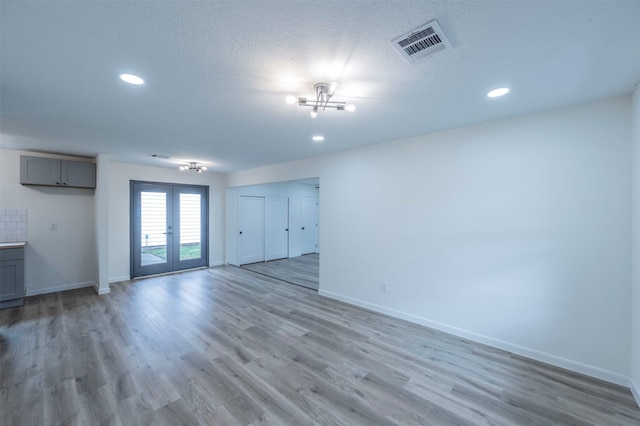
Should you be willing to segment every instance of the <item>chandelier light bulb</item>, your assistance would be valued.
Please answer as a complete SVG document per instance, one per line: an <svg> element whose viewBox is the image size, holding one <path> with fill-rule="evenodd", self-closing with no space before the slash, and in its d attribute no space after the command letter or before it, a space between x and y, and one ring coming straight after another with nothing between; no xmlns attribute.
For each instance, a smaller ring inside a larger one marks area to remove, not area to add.
<svg viewBox="0 0 640 426"><path fill-rule="evenodd" d="M345 110L351 112L352 112L356 111L356 107L355 104L350 104L352 103L345 105Z"/></svg>
<svg viewBox="0 0 640 426"><path fill-rule="evenodd" d="M310 115L311 118L316 118L318 114L318 109L319 108L315 107L311 110Z"/></svg>
<svg viewBox="0 0 640 426"><path fill-rule="evenodd" d="M293 96L289 95L290 96L287 96L285 100L287 104L293 104L297 102L297 98Z"/></svg>

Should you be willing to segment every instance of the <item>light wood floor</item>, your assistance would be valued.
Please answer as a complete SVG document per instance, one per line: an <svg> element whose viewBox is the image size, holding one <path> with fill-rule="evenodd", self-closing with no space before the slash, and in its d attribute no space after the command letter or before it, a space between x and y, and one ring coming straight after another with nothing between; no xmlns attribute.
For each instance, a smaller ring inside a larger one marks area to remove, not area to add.
<svg viewBox="0 0 640 426"><path fill-rule="evenodd" d="M115 284L108 295L97 296L91 288L26 298L25 306L0 311L0 425L259 425L390 425L394 424L603 425L640 425L640 410L627 389L578 375L436 331L320 297L316 292L234 267L228 266Z"/></svg>
<svg viewBox="0 0 640 426"><path fill-rule="evenodd" d="M244 265L242 267L252 271L258 273L290 283L313 289L318 291L319 285L319 254L308 254L302 256Z"/></svg>

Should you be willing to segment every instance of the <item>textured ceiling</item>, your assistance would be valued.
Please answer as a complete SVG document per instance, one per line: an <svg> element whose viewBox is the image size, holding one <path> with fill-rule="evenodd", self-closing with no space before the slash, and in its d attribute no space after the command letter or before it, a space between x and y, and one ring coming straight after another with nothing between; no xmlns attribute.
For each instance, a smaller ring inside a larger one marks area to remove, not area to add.
<svg viewBox="0 0 640 426"><path fill-rule="evenodd" d="M640 1L625 1L324 1L142 2L4 1L0 1L0 147L84 155L108 154L121 161L172 167L175 160L196 160L221 173L280 162L631 92L640 79ZM416 65L409 64L393 47L389 41L435 18L454 46ZM284 103L285 95L311 95L315 81L338 81L335 99L355 102L357 112L324 111L313 121L308 109ZM117 78L123 71L140 75L147 82L142 86L127 86ZM487 90L508 85L512 91L501 99L487 99ZM310 141L313 134L325 135L324 143ZM149 157L153 153L170 156L169 161Z"/></svg>

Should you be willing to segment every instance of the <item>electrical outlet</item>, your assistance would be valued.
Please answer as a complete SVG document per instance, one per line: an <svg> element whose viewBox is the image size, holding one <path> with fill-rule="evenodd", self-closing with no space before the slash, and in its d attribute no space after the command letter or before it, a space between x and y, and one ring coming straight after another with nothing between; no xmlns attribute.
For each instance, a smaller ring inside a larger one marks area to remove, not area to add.
<svg viewBox="0 0 640 426"><path fill-rule="evenodd" d="M381 282L380 285L380 292L386 293L387 289L387 284L383 282Z"/></svg>

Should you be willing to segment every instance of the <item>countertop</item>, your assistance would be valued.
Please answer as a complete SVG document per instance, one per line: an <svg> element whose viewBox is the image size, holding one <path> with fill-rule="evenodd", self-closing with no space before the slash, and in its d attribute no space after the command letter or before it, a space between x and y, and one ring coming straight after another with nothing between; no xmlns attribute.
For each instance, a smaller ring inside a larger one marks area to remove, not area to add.
<svg viewBox="0 0 640 426"><path fill-rule="evenodd" d="M6 243L0 243L0 249L18 248L23 247L26 245L26 242L8 242Z"/></svg>

